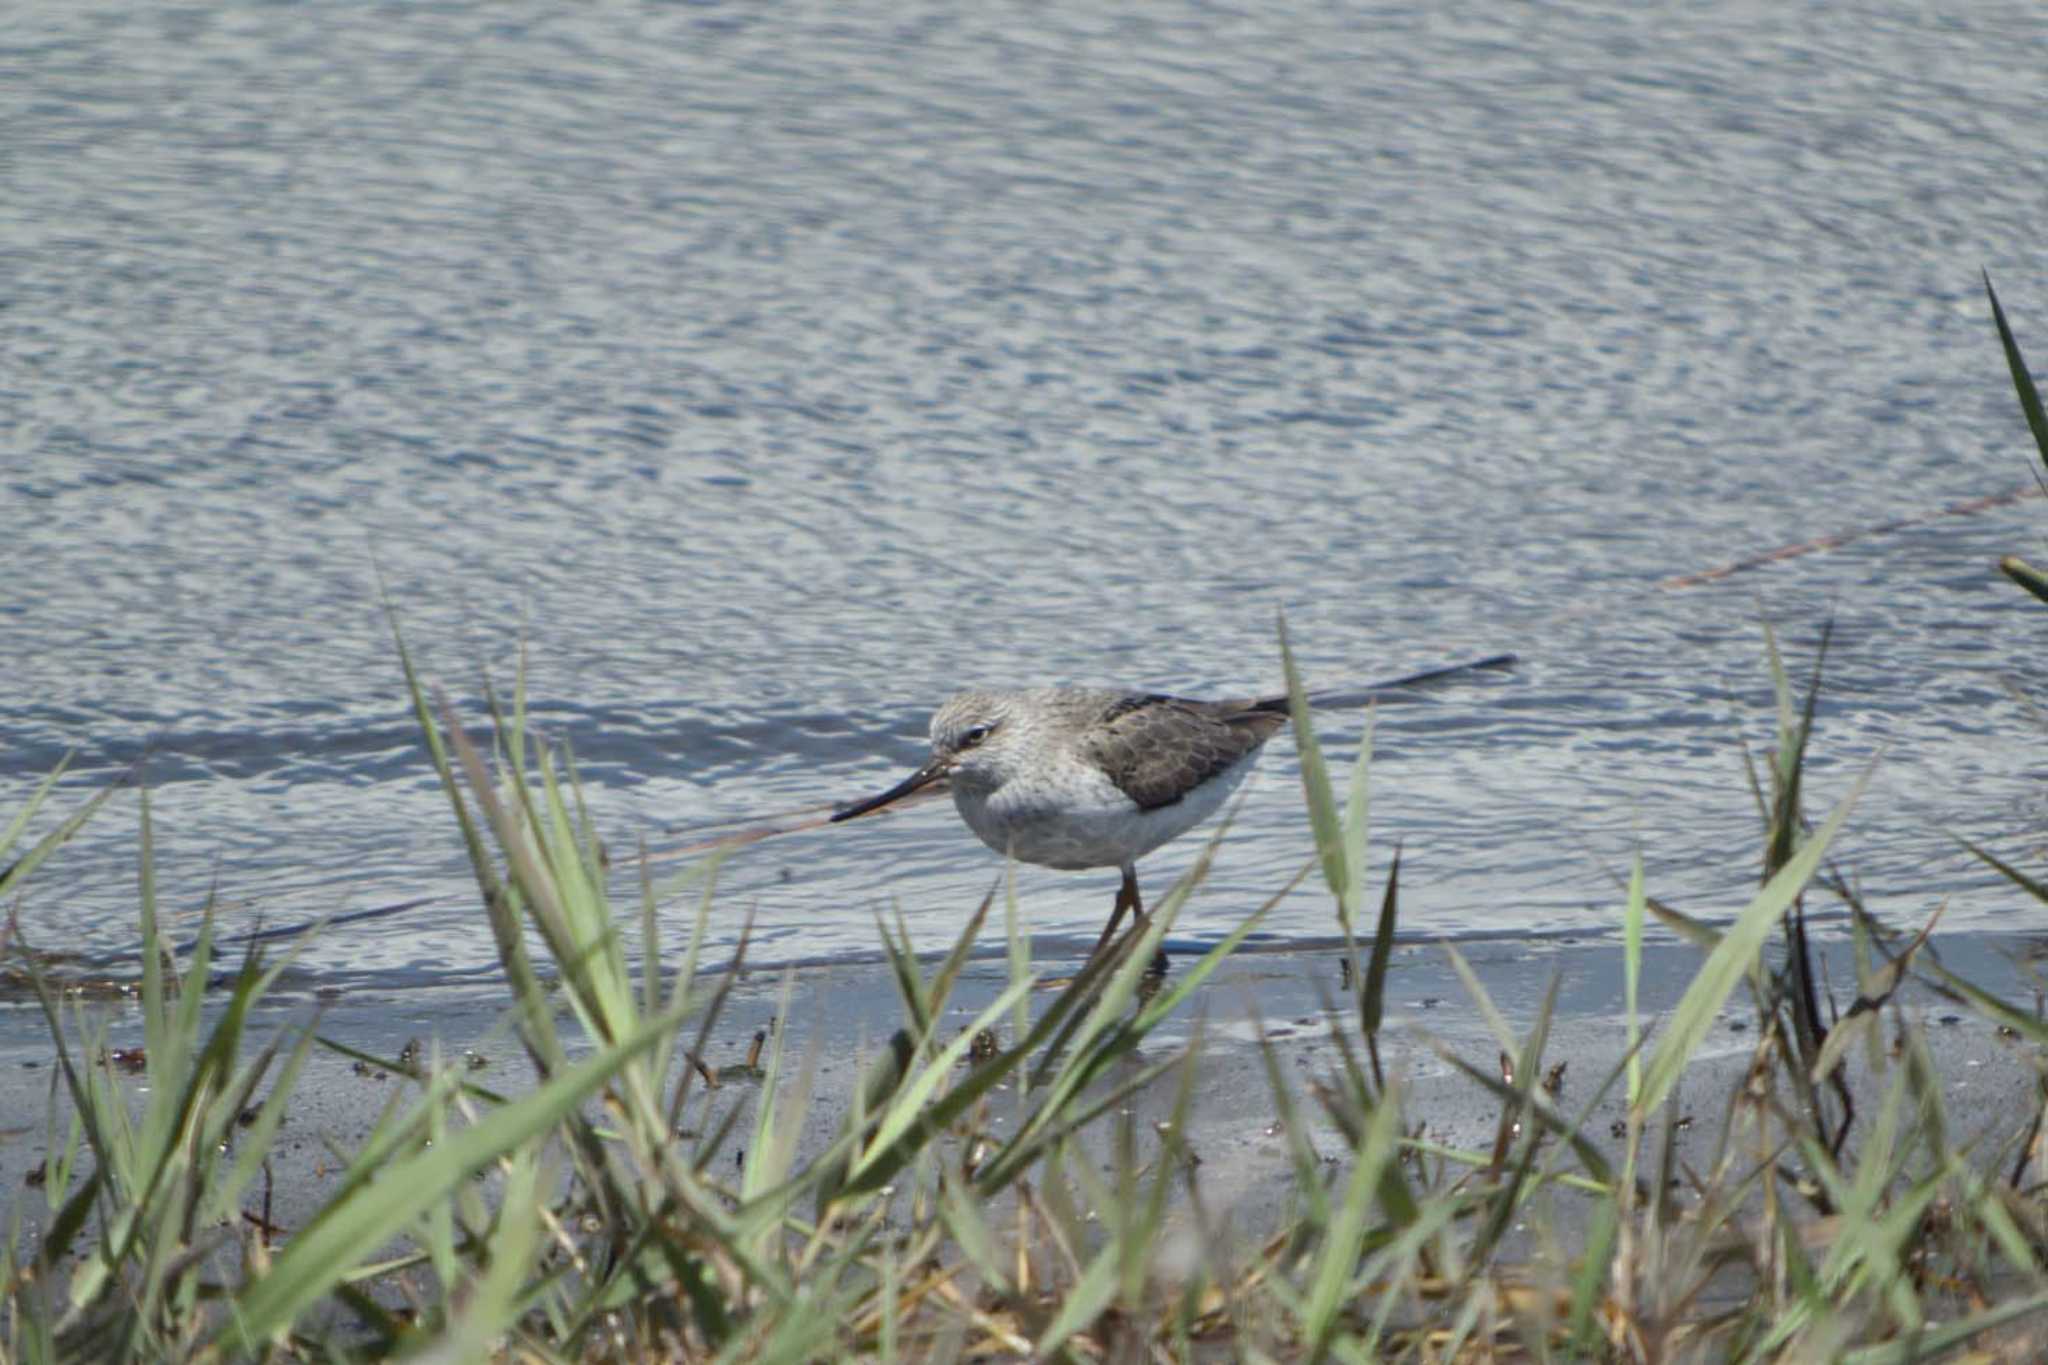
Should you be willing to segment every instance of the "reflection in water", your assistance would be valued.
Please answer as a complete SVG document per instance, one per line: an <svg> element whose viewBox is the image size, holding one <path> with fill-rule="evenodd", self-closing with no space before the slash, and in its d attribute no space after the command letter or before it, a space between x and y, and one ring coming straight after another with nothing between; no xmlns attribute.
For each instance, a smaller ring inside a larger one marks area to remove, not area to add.
<svg viewBox="0 0 2048 1365"><path fill-rule="evenodd" d="M2009 244L2035 241L2038 204L2010 167L2038 160L2039 23L2027 8L1980 8L1966 29L1909 11L1724 7L1647 18L1626 6L1227 10L1069 5L972 15L916 6L380 11L249 5L173 13L86 2L11 19L0 98L11 147L0 204L9 686L0 697L0 814L75 747L87 785L144 759L170 912L194 913L214 886L238 931L428 896L418 912L337 931L309 954L313 971L435 982L491 960L450 817L414 736L377 587L380 573L423 665L482 727L481 677L508 687L524 635L535 724L569 745L613 847L682 843L675 829L849 799L914 756L928 709L962 685L1068 681L1221 695L1276 686L1273 614L1285 607L1313 682L1336 685L1497 648L1523 655L1517 674L1379 716L1373 774L1376 847L1402 842L1406 922L1428 933L1608 926L1617 874L1640 843L1659 894L1711 916L1746 896L1757 840L1738 747L1768 734L1760 617L1802 666L1824 618L1837 623L1814 775L1821 801L1884 750L1847 851L1879 909L1911 914L1932 891L1964 890L1947 923L1993 923L2011 903L1954 853L1953 828L2026 856L2041 813L2031 725L2003 679L2032 655L2039 619L1988 567L2039 534L2038 506L1942 520L1718 584L1662 593L1649 585L1756 551L2001 490L2024 478L2024 449L1973 273L1988 263L2020 328L2048 329L2048 293ZM946 813L927 810L845 838L822 830L759 843L730 860L713 933L729 944L750 910L769 959L870 950L873 912L894 902L923 946L941 945L1001 869ZM33 884L23 925L43 945L109 951L133 940L133 803L104 814ZM1295 872L1309 847L1284 740L1244 804L1188 931L1217 935ZM1034 929L1084 933L1098 897L1027 869L1021 880ZM1300 891L1267 922L1282 936L1329 932L1325 898ZM1325 722L1340 763L1362 728L1353 714Z"/></svg>

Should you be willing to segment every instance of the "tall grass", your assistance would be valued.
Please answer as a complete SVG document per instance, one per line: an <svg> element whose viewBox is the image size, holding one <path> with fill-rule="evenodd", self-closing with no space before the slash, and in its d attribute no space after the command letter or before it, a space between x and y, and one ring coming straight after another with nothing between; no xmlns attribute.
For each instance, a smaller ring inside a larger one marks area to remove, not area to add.
<svg viewBox="0 0 2048 1365"><path fill-rule="evenodd" d="M1627 987L1626 1048L1571 1109L1547 1082L1556 981L1525 1031L1513 1028L1456 949L1443 948L1498 1045L1499 1064L1440 1051L1498 1110L1491 1143L1455 1149L1421 1134L1400 1069L1384 1064L1387 983L1399 916L1399 853L1369 862L1369 730L1341 798L1314 731L1282 627L1308 822L1344 944L1346 996L1327 1001L1336 1055L1301 1094L1268 1041L1269 1094L1294 1172L1296 1212L1265 1242L1235 1247L1216 1224L1186 1132L1204 1102L1202 1035L1161 1050L1158 1033L1256 927L1264 907L1154 992L1145 969L1211 866L1214 841L1133 936L1055 990L1032 958L1013 887L992 889L942 960L919 962L900 927L878 926L903 1023L870 1060L834 1140L809 1153L794 1142L816 1088L814 1062L787 1056L777 1028L742 1104L698 1062L744 960L717 976L698 970L717 887L715 859L664 886L641 864L627 909L581 797L572 754L528 731L522 682L479 737L423 685L399 642L417 718L467 849L533 1086L515 1097L482 1090L458 1061L430 1056L351 1158L327 1201L299 1226L276 1227L255 1194L314 1032L251 1032L281 969L252 947L221 981L210 920L182 971L173 970L157 922L148 800L141 802L140 978L147 1084L131 1091L98 1065L105 1023L31 967L58 1058L41 1215L18 1210L0 1261L0 1353L10 1360L1114 1358L1908 1361L1985 1343L2048 1305L2040 1153L1958 1151L1931 1052L1899 993L1912 976L2048 1049L2048 1023L1947 973L1916 938L1889 936L1830 867L1862 779L1816 822L1805 811L1821 674L1798 697L1771 642L1778 735L1751 777L1759 811L1759 889L1724 923L1691 919L1652 896L1639 858L1618 911ZM1754 1047L1704 1168L1679 1159L1677 1094L1717 1018L1738 998L1752 1015ZM1650 920L1698 944L1700 968L1669 1015L1646 1020L1635 1007ZM1856 995L1838 1012L1814 968L1804 900L1840 901L1856 933ZM956 983L1000 903L1008 977L964 1030L948 1023ZM659 908L680 903L696 915L682 961L657 958ZM17 859L4 878L13 887L107 798L102 793ZM1154 1088L1173 1095L1170 1122L1141 1135L1129 1103ZM1196 1229L1199 1255L1159 1258L1169 1225ZM46 784L0 839L5 858L51 790ZM1342 1160L1330 1168L1308 1140L1317 1127L1342 1135ZM1626 1107L1619 1137L1588 1126L1615 1095ZM2043 885L1984 853L2034 895ZM786 980L782 1015L804 1005Z"/></svg>

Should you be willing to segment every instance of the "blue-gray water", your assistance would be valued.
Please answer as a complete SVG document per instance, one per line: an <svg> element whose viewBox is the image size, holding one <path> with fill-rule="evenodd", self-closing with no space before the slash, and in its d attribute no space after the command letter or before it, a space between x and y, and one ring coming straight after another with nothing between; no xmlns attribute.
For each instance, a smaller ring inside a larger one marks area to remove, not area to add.
<svg viewBox="0 0 2048 1365"><path fill-rule="evenodd" d="M614 853L676 845L678 827L867 794L908 767L929 707L964 682L1089 681L1221 693L1277 686L1273 617L1283 606L1313 681L1348 682L1499 648L1522 654L1519 672L1381 714L1372 814L1382 853L1402 838L1405 923L1419 934L1606 928L1638 843L1655 893L1710 917L1747 897L1757 842L1739 746L1769 739L1760 619L1778 622L1795 669L1836 621L1812 783L1822 805L1883 756L1842 851L1876 909L1907 919L1952 895L1949 924L2025 929L2041 918L1971 864L1955 833L2040 862L2044 731L2012 686L2048 697L2036 662L2048 615L1994 573L1999 553L2044 553L2048 507L2038 500L1928 523L1682 592L1658 579L2027 483L2028 449L1976 274L1987 265L2038 364L2048 365L2047 11L1985 2L1940 19L1919 4L1094 6L242 3L169 6L29 0L0 25L0 455L4 461L0 818L71 748L82 756L67 805L149 747L161 886L174 909L219 893L232 929L430 896L411 914L329 935L307 959L317 973L426 984L474 974L492 958L453 825L417 742L375 587L380 567L425 670L466 703L511 678L523 623L537 720L570 742ZM768 960L872 950L874 912L899 905L921 947L943 945L999 865L944 808L749 848L726 868L713 933L728 944L748 910ZM137 814L124 796L30 883L21 922L40 946L112 950L133 940ZM1279 740L1187 928L1221 933L1307 856L1291 742ZM1025 909L1040 931L1088 933L1106 910L1115 875L1024 871ZM1270 918L1281 937L1329 933L1328 898L1304 889ZM1191 839L1146 863L1156 890L1193 856ZM1346 758L1360 718L1325 721Z"/></svg>

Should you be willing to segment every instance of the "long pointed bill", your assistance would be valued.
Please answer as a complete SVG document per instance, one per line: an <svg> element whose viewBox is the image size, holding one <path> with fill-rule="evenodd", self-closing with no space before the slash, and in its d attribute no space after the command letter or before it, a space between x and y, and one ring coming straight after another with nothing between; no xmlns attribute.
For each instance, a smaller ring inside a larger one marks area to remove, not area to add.
<svg viewBox="0 0 2048 1365"><path fill-rule="evenodd" d="M882 793L835 812L830 818L830 822L840 822L861 816L896 802L945 778L952 764L946 758L935 755L904 781Z"/></svg>

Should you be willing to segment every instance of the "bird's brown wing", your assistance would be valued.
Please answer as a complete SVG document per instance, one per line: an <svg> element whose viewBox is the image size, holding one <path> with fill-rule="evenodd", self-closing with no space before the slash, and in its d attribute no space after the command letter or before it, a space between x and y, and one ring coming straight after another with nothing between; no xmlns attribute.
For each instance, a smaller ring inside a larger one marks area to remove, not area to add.
<svg viewBox="0 0 2048 1365"><path fill-rule="evenodd" d="M1286 721L1288 716L1244 702L1201 702L1159 694L1136 694L1115 699L1100 717L1086 742L1087 754L1142 811L1175 804L1201 784L1256 751Z"/></svg>

